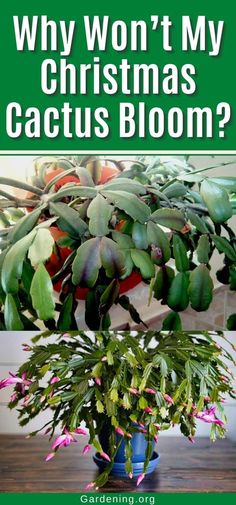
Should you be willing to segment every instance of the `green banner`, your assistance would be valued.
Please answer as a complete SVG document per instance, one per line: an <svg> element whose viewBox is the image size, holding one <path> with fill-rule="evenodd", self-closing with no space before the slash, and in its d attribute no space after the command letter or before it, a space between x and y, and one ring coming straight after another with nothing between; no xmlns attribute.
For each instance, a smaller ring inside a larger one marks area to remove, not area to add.
<svg viewBox="0 0 236 505"><path fill-rule="evenodd" d="M121 1L115 3L106 0L83 2L27 1L21 2L11 0L1 5L0 30L1 60L0 102L0 150L95 150L99 151L150 150L234 150L236 129L235 107L234 55L236 31L235 21L236 7L232 1L226 0L223 4L212 0L193 2L187 0L173 1L149 0L145 3Z"/></svg>
<svg viewBox="0 0 236 505"><path fill-rule="evenodd" d="M191 502L192 505L198 505L200 501L204 505L221 505L223 499L228 505L235 504L235 494L227 493L223 494L205 494L201 493L193 494L179 493L181 494L165 493L113 493L103 493L101 489L101 493L93 493L49 494L45 493L41 494L30 493L22 494L16 493L4 494L0 494L1 502L2 505L17 504L31 505L33 501L36 505L40 505L44 501L45 505L64 505L65 502L74 505L94 504L103 505L127 505L174 505L187 505Z"/></svg>

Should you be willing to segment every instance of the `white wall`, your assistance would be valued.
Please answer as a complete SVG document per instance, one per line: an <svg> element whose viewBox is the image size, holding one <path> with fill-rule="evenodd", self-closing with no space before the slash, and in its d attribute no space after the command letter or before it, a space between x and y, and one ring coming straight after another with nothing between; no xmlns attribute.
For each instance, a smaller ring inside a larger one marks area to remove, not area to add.
<svg viewBox="0 0 236 505"><path fill-rule="evenodd" d="M1 347L0 366L0 380L8 376L9 371L13 372L16 371L20 364L27 359L27 353L22 350L22 343L29 343L34 333L32 332L5 332L1 332L0 338L2 343ZM40 419L37 418L31 422L28 427L20 428L17 422L17 412L14 410L10 411L7 407L12 388L7 388L0 391L0 433L27 433L38 428L46 422L49 417L49 412L42 415ZM236 440L236 403L229 399L226 405L226 410L228 417L228 437ZM198 423L198 436L208 436L210 429L210 425L200 421ZM179 435L178 427L163 433L161 436ZM232 343L236 344L236 332L225 332ZM222 338L218 341L222 343Z"/></svg>

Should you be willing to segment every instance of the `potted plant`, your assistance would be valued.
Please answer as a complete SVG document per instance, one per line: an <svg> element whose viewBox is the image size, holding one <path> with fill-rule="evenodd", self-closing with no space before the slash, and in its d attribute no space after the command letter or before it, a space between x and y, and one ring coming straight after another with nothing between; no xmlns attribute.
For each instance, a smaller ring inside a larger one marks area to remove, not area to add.
<svg viewBox="0 0 236 505"><path fill-rule="evenodd" d="M159 159L115 162L112 173L101 176L104 162L95 158L77 159L68 159L37 162L37 172L32 185L1 177L0 182L5 185L21 187L30 193L27 198L19 199L2 189L0 205L2 218L0 267L1 277L0 299L1 303L0 323L2 329L14 330L42 328L42 323L49 329L68 330L77 328L76 313L79 298L85 300L85 320L88 328L95 330L108 329L112 324L109 312L111 307L119 305L130 314L135 323L142 324L141 318L126 293L141 281L150 286L150 299L155 298L163 305L171 309L163 324L163 329L181 329L180 313L190 305L195 311L204 311L208 309L213 298L213 283L211 273L211 263L213 252L217 249L222 256L222 265L217 274L218 280L234 291L236 286L236 237L229 220L236 211L236 177L206 177L203 169L196 170L186 161L173 160L164 163ZM15 207L18 211L24 209L25 215L15 223L9 214ZM228 319L228 329L235 329L236 314ZM57 175L51 178L54 167Z"/></svg>
<svg viewBox="0 0 236 505"><path fill-rule="evenodd" d="M57 340L50 342L44 341L51 335L50 331L32 338L32 344L23 344L24 350L30 353L27 361L22 364L16 375L11 374L0 382L0 389L14 384L14 391L10 399L9 407L19 409L19 424L23 426L44 411L51 409L51 418L45 425L29 435L33 436L42 431L49 434L52 441L52 447L45 461L52 459L62 447L66 447L77 440L77 437L88 435L83 451L83 456L93 447L96 452L94 460L102 471L95 481L87 485L87 489L104 485L110 473L131 478L136 477L139 485L146 473L153 471L159 459L154 447L162 431L178 425L182 434L193 443L196 430L196 420L211 424L211 440L224 436L226 419L224 411L225 394L236 398L230 366L235 362L230 352L216 342L216 337L226 341L226 337L219 333L202 332L190 333L180 331L170 332L106 332L87 333L81 331L57 334ZM236 348L227 341L227 347ZM54 435L58 427L61 433Z"/></svg>

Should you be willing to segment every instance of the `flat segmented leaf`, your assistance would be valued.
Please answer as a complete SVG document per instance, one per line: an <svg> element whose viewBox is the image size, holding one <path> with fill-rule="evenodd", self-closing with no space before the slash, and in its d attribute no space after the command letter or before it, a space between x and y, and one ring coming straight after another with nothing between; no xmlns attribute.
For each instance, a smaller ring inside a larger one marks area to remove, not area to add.
<svg viewBox="0 0 236 505"><path fill-rule="evenodd" d="M148 242L151 246L153 250L152 253L152 258L155 263L156 264L160 265L164 264L168 262L171 256L171 252L169 240L167 234L156 224L150 221L149 221L147 225L147 234ZM160 251L157 250L160 249Z"/></svg>
<svg viewBox="0 0 236 505"><path fill-rule="evenodd" d="M122 252L119 248L116 242L111 239L107 237L102 237L100 245L100 253L101 261L102 265L106 272L106 275L110 278L114 277L117 278L121 277L125 272L125 258Z"/></svg>
<svg viewBox="0 0 236 505"><path fill-rule="evenodd" d="M143 251L134 249L132 250L131 251L131 257L134 264L140 271L143 278L145 279L149 279L155 276L155 268L152 262L150 257L146 251Z"/></svg>
<svg viewBox="0 0 236 505"><path fill-rule="evenodd" d="M54 318L55 312L55 304L53 288L52 282L50 276L47 271L42 262L38 267L33 277L31 284L30 293L32 300L32 304L37 313L39 319L46 321Z"/></svg>
<svg viewBox="0 0 236 505"><path fill-rule="evenodd" d="M24 326L20 318L16 304L12 295L10 293L6 296L5 300L4 311L4 320L6 328L6 330L11 331L16 331L23 330Z"/></svg>
<svg viewBox="0 0 236 505"><path fill-rule="evenodd" d="M3 262L1 276L2 287L6 293L17 293L19 286L19 280L21 279L24 259L25 259L27 252L36 234L36 229L29 234L24 237L15 243L9 250L6 254Z"/></svg>
<svg viewBox="0 0 236 505"><path fill-rule="evenodd" d="M108 234L110 230L109 229L108 225L112 215L113 210L113 206L109 204L105 198L99 193L92 201L89 206L87 210L87 215L89 218L89 230L92 236L99 236L101 237Z"/></svg>
<svg viewBox="0 0 236 505"><path fill-rule="evenodd" d="M102 195L114 204L118 208L125 211L129 215L133 218L134 221L138 221L141 223L146 223L150 215L150 210L148 206L134 194L123 191L110 191L104 190L101 191Z"/></svg>
<svg viewBox="0 0 236 505"><path fill-rule="evenodd" d="M28 255L32 266L35 266L42 262L44 263L51 255L53 250L54 240L49 230L45 228L41 228L37 230L37 231L32 243L29 248Z"/></svg>
<svg viewBox="0 0 236 505"><path fill-rule="evenodd" d="M99 271L102 265L100 255L100 238L92 238L83 243L78 249L77 253L72 265L72 281L74 285L82 285L90 287L93 287L97 280Z"/></svg>
<svg viewBox="0 0 236 505"><path fill-rule="evenodd" d="M189 270L189 259L187 254L187 250L186 246L184 242L180 236L176 234L174 234L173 239L173 250L175 261L176 267L179 272L183 272Z"/></svg>
<svg viewBox="0 0 236 505"><path fill-rule="evenodd" d="M211 238L219 252L224 253L230 260L235 261L236 261L236 253L235 249L231 246L230 242L224 237L223 237L216 235L211 235Z"/></svg>
<svg viewBox="0 0 236 505"><path fill-rule="evenodd" d="M208 309L213 297L213 282L210 276L210 273L208 269L205 265L201 264L193 270L190 274L189 295L192 308L197 311L204 311Z"/></svg>
<svg viewBox="0 0 236 505"><path fill-rule="evenodd" d="M181 211L173 209L157 209L151 216L151 220L163 226L177 231L181 231L184 227L186 223L184 216Z"/></svg>
<svg viewBox="0 0 236 505"><path fill-rule="evenodd" d="M84 220L81 219L79 212L62 202L55 203L50 203L49 208L52 213L59 217L57 224L59 228L63 231L67 232L73 238L77 239L84 235L87 231L88 227Z"/></svg>
<svg viewBox="0 0 236 505"><path fill-rule="evenodd" d="M168 293L167 302L169 307L173 310L178 312L186 309L189 303L189 296L188 292L189 282L189 277L187 273L183 272L179 272L173 280Z"/></svg>
<svg viewBox="0 0 236 505"><path fill-rule="evenodd" d="M46 206L41 206L30 213L26 215L20 219L18 221L14 227L11 231L8 236L9 239L13 244L26 236L34 227L38 221L39 218L45 207Z"/></svg>
<svg viewBox="0 0 236 505"><path fill-rule="evenodd" d="M232 207L229 200L229 196L226 190L213 182L209 179L205 179L201 185L200 192L204 202L206 205L210 216L214 223L223 223L227 221L231 217L233 212Z"/></svg>

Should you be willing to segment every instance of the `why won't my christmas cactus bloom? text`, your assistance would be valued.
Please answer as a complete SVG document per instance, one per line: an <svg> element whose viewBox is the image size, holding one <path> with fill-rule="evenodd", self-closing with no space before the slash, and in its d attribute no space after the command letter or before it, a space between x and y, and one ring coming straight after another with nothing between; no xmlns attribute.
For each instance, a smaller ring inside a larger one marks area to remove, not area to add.
<svg viewBox="0 0 236 505"><path fill-rule="evenodd" d="M145 437L147 444L142 474L138 478L137 484L141 483L146 473L153 451L153 443L158 441L161 432L178 425L182 434L193 443L197 427L196 423L202 421L211 425L211 438L223 437L227 426L224 405L228 395L232 398L236 399L231 368L235 363L235 351L233 346L223 333L170 331L154 332L115 332L103 331L94 333L81 331L53 333L49 332L34 336L25 361L16 374L0 381L0 389L14 385L14 391L9 400L9 409L17 408L19 415L19 424L23 427L42 412L51 409L51 420L29 435L33 436L40 432L48 434L52 440L51 450L45 457L48 462L53 458L59 450L75 445L79 437L84 437L85 443L81 454L85 457L93 447L98 455L106 464L106 468L93 483L86 486L97 487L104 485L108 478L121 442L125 444L125 467L128 477L133 478L132 441L135 434L140 433ZM105 430L107 439L105 447L102 435ZM61 434L55 437L55 430L59 428ZM53 342L46 339L53 334ZM218 344L220 338L224 345Z"/></svg>
<svg viewBox="0 0 236 505"><path fill-rule="evenodd" d="M131 301L131 290L142 282L149 286L145 307L153 299L165 306L169 312L163 323L163 330L181 330L181 313L190 306L197 312L208 310L214 297L212 267L212 258L215 251L219 252L217 280L234 291L236 287L236 238L231 219L236 212L236 177L227 176L227 166L235 162L220 163L214 162L209 175L209 166L195 170L189 160L136 157L130 160L103 159L91 157L56 158L56 157L37 159L35 163L35 174L30 184L5 177L0 177L0 230L0 328L10 330L36 330L44 326L48 329L61 331L76 330L82 320L90 330L106 330L115 326L113 322L116 309L120 308L129 321L138 325L149 324L144 311L141 317ZM236 309L227 322L228 329L236 329ZM224 165L224 176L214 176L214 169ZM11 195L15 188L23 192L23 198Z"/></svg>

